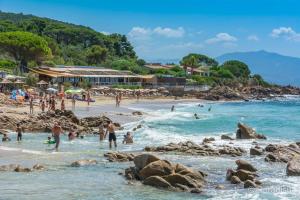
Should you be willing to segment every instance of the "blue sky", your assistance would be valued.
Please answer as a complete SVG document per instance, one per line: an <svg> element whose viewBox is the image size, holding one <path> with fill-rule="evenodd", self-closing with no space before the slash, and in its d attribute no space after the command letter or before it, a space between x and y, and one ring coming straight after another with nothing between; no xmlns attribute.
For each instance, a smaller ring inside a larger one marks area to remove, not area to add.
<svg viewBox="0 0 300 200"><path fill-rule="evenodd" d="M88 26L98 31L109 33L117 32L127 35L139 56L147 60L178 59L190 52L206 54L214 57L228 52L265 50L291 56L300 57L300 1L294 0L175 0L70 0L0 0L0 7L1 11L31 14Z"/></svg>

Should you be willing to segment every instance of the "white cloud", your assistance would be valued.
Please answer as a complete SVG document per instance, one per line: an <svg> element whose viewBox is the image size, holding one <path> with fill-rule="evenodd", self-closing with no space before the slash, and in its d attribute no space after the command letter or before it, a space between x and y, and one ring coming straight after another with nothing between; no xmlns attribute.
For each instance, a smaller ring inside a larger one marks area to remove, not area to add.
<svg viewBox="0 0 300 200"><path fill-rule="evenodd" d="M161 35L161 36L177 38L183 37L184 33L185 35L185 31L182 27L178 27L177 29L168 28L156 27L153 31L154 34Z"/></svg>
<svg viewBox="0 0 300 200"><path fill-rule="evenodd" d="M169 38L179 38L184 36L185 32L184 28L180 27L176 28L178 29L167 28L169 27L164 28L160 27L157 27L153 29L141 27L133 27L128 34L129 37L137 39L143 39L148 38L153 35L161 36Z"/></svg>
<svg viewBox="0 0 300 200"><path fill-rule="evenodd" d="M129 37L138 39L142 39L148 37L151 32L151 30L150 29L146 29L142 27L133 27L129 33L128 34Z"/></svg>
<svg viewBox="0 0 300 200"><path fill-rule="evenodd" d="M278 27L280 28L273 29L271 33L271 37L276 38L282 37L288 40L297 41L295 42L300 42L300 33L298 33L295 31L290 27Z"/></svg>
<svg viewBox="0 0 300 200"><path fill-rule="evenodd" d="M259 41L259 40L258 36L254 35L249 35L247 38L247 40L252 41Z"/></svg>
<svg viewBox="0 0 300 200"><path fill-rule="evenodd" d="M218 33L215 37L208 39L205 41L206 43L210 44L222 42L233 42L237 41L237 38L227 33Z"/></svg>

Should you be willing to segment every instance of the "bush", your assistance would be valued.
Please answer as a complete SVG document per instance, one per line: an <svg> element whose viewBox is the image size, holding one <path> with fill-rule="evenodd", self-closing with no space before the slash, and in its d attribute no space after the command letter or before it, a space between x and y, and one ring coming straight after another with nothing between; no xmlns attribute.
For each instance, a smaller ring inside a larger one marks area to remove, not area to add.
<svg viewBox="0 0 300 200"><path fill-rule="evenodd" d="M193 74L192 79L196 81L197 84L202 85L214 85L215 83L215 82L214 78L210 77L203 77L198 75L194 75Z"/></svg>
<svg viewBox="0 0 300 200"><path fill-rule="evenodd" d="M0 61L0 70L3 71L7 72L8 73L12 73L16 67L16 63L10 60L2 59Z"/></svg>

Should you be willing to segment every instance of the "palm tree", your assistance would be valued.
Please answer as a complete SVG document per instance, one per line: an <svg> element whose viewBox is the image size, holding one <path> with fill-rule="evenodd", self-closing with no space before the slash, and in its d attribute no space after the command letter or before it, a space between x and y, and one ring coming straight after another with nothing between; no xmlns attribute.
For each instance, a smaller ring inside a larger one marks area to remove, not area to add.
<svg viewBox="0 0 300 200"><path fill-rule="evenodd" d="M191 55L190 55L183 57L183 58L180 63L183 67L185 71L186 74L187 72L187 68L190 67L191 69L191 74L193 74L193 72L194 68L198 68L199 66L198 60L195 56Z"/></svg>

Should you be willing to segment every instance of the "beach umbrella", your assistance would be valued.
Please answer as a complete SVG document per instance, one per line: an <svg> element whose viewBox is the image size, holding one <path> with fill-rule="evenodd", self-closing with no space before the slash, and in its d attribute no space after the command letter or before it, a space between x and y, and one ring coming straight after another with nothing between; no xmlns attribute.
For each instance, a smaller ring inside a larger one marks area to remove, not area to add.
<svg viewBox="0 0 300 200"><path fill-rule="evenodd" d="M48 88L47 91L50 92L54 92L52 93L58 92L58 90L53 88Z"/></svg>
<svg viewBox="0 0 300 200"><path fill-rule="evenodd" d="M48 85L48 83L43 80L42 80L38 82L37 85Z"/></svg>
<svg viewBox="0 0 300 200"><path fill-rule="evenodd" d="M85 91L82 89L68 89L70 90L66 90L65 93L68 94L80 94Z"/></svg>
<svg viewBox="0 0 300 200"><path fill-rule="evenodd" d="M20 81L22 80L18 80L13 83L18 84L24 84L26 82Z"/></svg>
<svg viewBox="0 0 300 200"><path fill-rule="evenodd" d="M0 83L3 84L11 84L12 82L7 79L3 79Z"/></svg>

